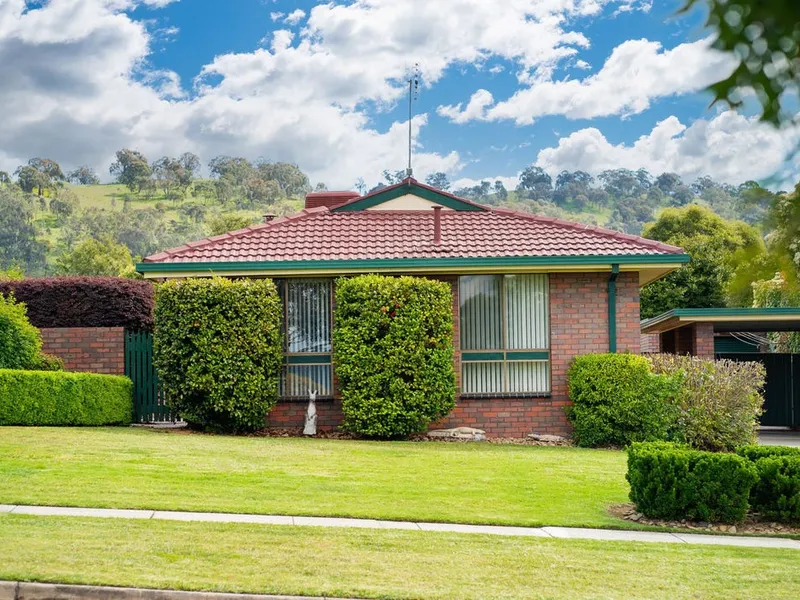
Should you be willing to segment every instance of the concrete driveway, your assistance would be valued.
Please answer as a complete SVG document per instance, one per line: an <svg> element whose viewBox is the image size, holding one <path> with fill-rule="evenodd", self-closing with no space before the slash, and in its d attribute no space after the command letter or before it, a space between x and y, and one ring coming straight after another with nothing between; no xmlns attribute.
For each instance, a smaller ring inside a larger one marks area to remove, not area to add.
<svg viewBox="0 0 800 600"><path fill-rule="evenodd" d="M779 445L796 447L800 447L800 431L793 431L776 429L774 430L761 430L759 433L759 443L762 445Z"/></svg>

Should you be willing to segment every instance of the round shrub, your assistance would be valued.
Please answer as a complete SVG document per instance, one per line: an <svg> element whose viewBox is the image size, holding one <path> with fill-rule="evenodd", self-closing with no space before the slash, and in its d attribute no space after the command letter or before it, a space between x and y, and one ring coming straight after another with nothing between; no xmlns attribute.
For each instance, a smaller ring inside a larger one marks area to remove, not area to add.
<svg viewBox="0 0 800 600"><path fill-rule="evenodd" d="M680 378L652 373L649 360L642 356L627 354L595 354L579 356L575 359L568 372L569 392L572 405L567 408L567 416L574 428L574 437L577 444L584 447L607 446L624 446L637 441L656 441L669 439L676 422L676 410L673 399L679 390Z"/></svg>
<svg viewBox="0 0 800 600"><path fill-rule="evenodd" d="M36 366L40 359L42 344L40 333L28 320L26 306L16 301L12 294L7 297L0 296L0 368L13 369L29 369Z"/></svg>
<svg viewBox="0 0 800 600"><path fill-rule="evenodd" d="M374 438L400 438L426 429L430 423L447 415L455 406L455 383L453 337L452 294L449 284L424 278L366 275L337 281L335 323L333 335L335 368L340 387L345 428L355 433Z"/></svg>
<svg viewBox="0 0 800 600"><path fill-rule="evenodd" d="M267 414L277 401L279 377L282 361L281 304L272 280L233 280L214 278L172 281L159 285L156 292L154 340L154 359L168 404L188 423L213 431L244 432L263 428Z"/></svg>

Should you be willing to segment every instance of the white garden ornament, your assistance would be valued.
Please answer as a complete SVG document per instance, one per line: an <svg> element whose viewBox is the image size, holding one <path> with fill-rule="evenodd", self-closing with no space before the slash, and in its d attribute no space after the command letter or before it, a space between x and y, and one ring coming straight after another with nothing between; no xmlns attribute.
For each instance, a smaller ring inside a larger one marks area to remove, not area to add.
<svg viewBox="0 0 800 600"><path fill-rule="evenodd" d="M309 404L307 409L303 434L306 435L316 435L317 431L317 413L315 401L317 394L316 390L313 391L309 389Z"/></svg>

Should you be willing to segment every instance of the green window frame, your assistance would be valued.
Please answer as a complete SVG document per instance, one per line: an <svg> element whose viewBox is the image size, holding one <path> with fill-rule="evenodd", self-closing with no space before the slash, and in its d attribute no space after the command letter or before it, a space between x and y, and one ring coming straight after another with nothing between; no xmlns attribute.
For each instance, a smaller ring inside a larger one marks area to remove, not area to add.
<svg viewBox="0 0 800 600"><path fill-rule="evenodd" d="M545 396L551 393L550 362L550 325L549 276L545 274L463 275L459 281L461 372L461 396Z"/></svg>
<svg viewBox="0 0 800 600"><path fill-rule="evenodd" d="M333 316L333 280L328 278L296 278L277 281L283 305L284 361L281 374L279 396L285 399L308 399L310 391L317 391L317 398L333 398L333 377L331 335Z"/></svg>

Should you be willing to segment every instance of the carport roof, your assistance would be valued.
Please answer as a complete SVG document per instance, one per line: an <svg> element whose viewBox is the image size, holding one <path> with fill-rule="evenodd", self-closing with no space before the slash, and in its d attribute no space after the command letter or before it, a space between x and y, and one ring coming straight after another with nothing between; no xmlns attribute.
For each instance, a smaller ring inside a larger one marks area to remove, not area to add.
<svg viewBox="0 0 800 600"><path fill-rule="evenodd" d="M780 307L778 308L717 308L695 309L674 309L652 318L641 321L641 332L647 334L666 332L692 323L712 323L716 332L741 332L800 331L800 307Z"/></svg>

